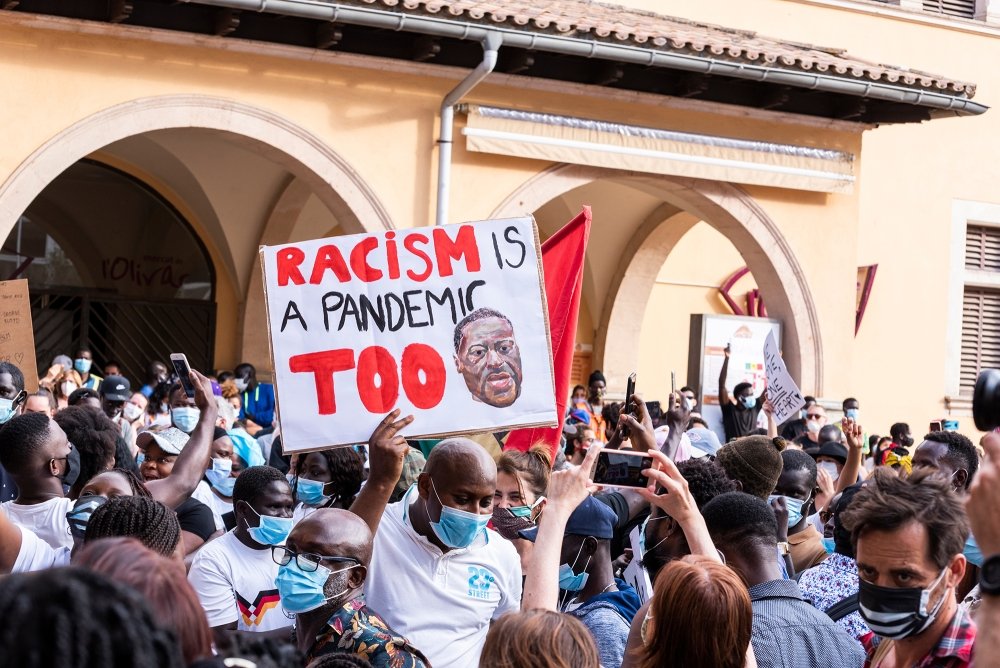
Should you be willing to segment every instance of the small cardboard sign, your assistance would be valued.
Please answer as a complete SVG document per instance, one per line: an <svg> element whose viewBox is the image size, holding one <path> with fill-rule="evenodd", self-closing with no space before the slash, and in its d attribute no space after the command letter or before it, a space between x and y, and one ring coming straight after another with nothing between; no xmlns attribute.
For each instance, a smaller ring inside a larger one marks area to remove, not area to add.
<svg viewBox="0 0 1000 668"><path fill-rule="evenodd" d="M12 363L18 367L24 375L25 389L29 392L37 392L38 384L37 369L29 294L27 280L21 279L9 281L0 281L0 361Z"/></svg>
<svg viewBox="0 0 1000 668"><path fill-rule="evenodd" d="M804 399L797 385L791 377L781 356L772 331L768 333L764 346L765 368L767 383L767 397L774 409L774 418L776 423L780 424L792 417L805 405Z"/></svg>
<svg viewBox="0 0 1000 668"><path fill-rule="evenodd" d="M532 217L336 237L261 248L269 332L284 453L300 452L365 442L386 414L396 408L415 417L406 437L442 436L557 424L551 345L537 231Z"/></svg>

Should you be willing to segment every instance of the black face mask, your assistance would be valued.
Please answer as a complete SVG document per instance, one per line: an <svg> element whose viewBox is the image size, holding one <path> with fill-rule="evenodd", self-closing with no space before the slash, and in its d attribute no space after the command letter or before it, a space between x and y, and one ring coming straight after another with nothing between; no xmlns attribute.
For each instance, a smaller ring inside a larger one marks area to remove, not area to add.
<svg viewBox="0 0 1000 668"><path fill-rule="evenodd" d="M927 609L931 594L936 590L948 572L945 568L936 580L926 588L890 588L874 585L863 580L859 580L859 612L871 630L881 637L897 640L917 635L927 629L935 620L949 592L945 590L933 609Z"/></svg>
<svg viewBox="0 0 1000 668"><path fill-rule="evenodd" d="M67 469L61 478L64 485L71 487L75 484L79 476L81 468L80 458L80 454L78 450L75 446L71 446L70 452L66 458Z"/></svg>

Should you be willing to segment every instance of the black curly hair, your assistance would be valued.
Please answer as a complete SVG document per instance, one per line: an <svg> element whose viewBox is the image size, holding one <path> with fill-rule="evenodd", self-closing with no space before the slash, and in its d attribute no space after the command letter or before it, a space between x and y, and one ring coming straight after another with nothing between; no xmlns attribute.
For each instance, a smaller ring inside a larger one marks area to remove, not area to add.
<svg viewBox="0 0 1000 668"><path fill-rule="evenodd" d="M702 514L709 532L716 545L725 550L737 551L751 547L776 547L777 539L777 522L773 511L766 501L743 492L730 492L716 497L702 508Z"/></svg>
<svg viewBox="0 0 1000 668"><path fill-rule="evenodd" d="M324 489L331 492L331 503L337 502L345 507L349 507L359 491L364 480L364 461L361 455L352 447L341 447L315 453L323 456L326 461L331 477L330 485ZM301 475L307 456L300 456L297 467L296 475Z"/></svg>
<svg viewBox="0 0 1000 668"><path fill-rule="evenodd" d="M115 458L117 440L120 435L120 428L102 413L94 409L82 406L68 406L57 413L53 419L65 432L68 439L79 451L81 470L73 488L77 492L95 475L109 468Z"/></svg>
<svg viewBox="0 0 1000 668"><path fill-rule="evenodd" d="M0 374L6 373L11 375L12 383L13 387L19 392L25 390L24 375L20 368L12 363L4 361L0 361Z"/></svg>
<svg viewBox="0 0 1000 668"><path fill-rule="evenodd" d="M700 509L715 497L728 492L737 491L737 486L727 475L725 469L715 461L704 457L689 459L677 464L677 468L688 484L689 490L696 503L697 507Z"/></svg>
<svg viewBox="0 0 1000 668"><path fill-rule="evenodd" d="M87 525L85 543L108 537L134 537L150 549L164 556L172 556L180 540L181 530L176 513L161 503L145 496L114 497L94 511Z"/></svg>
<svg viewBox="0 0 1000 668"><path fill-rule="evenodd" d="M937 431L926 434L924 440L943 444L947 447L948 453L945 457L955 470L965 469L968 475L963 488L968 489L974 478L979 468L979 457L974 445L969 438L957 432Z"/></svg>
<svg viewBox="0 0 1000 668"><path fill-rule="evenodd" d="M305 668L371 668L372 664L368 660L357 654L350 654L342 652L332 652L318 657L308 664Z"/></svg>
<svg viewBox="0 0 1000 668"><path fill-rule="evenodd" d="M287 482L285 475L275 468L264 465L245 468L237 478L233 490L232 497L234 505L241 500L251 505L257 496L263 492L266 486L274 482Z"/></svg>
<svg viewBox="0 0 1000 668"><path fill-rule="evenodd" d="M1 664L21 668L48 668L52 666L71 668L103 668L113 666L141 666L149 668L183 668L184 662L181 648L173 632L162 627L142 596L132 589L103 576L78 567L49 569L42 572L10 575L0 580L0 609L4 610L5 621L0 627L0 645L3 649Z"/></svg>
<svg viewBox="0 0 1000 668"><path fill-rule="evenodd" d="M72 392L67 399L68 406L76 406L85 399L92 398L100 401L100 396L98 392L90 388L79 388Z"/></svg>
<svg viewBox="0 0 1000 668"><path fill-rule="evenodd" d="M0 428L0 465L11 474L15 476L28 474L37 467L37 459L41 454L49 435L50 425L49 417L42 413L26 413L13 417Z"/></svg>

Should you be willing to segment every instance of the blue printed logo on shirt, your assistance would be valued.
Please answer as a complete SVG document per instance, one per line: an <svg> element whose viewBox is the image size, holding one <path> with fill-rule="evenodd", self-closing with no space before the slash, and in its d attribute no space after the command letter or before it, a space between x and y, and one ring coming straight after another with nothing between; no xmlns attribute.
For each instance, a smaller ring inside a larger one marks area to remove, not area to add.
<svg viewBox="0 0 1000 668"><path fill-rule="evenodd" d="M487 569L473 566L469 566L468 571L470 576L468 582L469 586L468 591L468 596L481 599L488 599L491 586L495 581L495 576Z"/></svg>

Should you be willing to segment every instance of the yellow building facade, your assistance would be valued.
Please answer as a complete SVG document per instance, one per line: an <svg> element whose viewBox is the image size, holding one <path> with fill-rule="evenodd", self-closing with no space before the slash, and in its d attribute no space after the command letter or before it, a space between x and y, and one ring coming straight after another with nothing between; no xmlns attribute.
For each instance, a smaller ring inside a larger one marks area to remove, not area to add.
<svg viewBox="0 0 1000 668"><path fill-rule="evenodd" d="M729 290L738 304L758 289L770 316L782 322L785 358L804 391L836 404L847 395L859 397L866 425L908 421L918 433L926 421L950 415L973 434L968 395L971 364L990 366L991 290L1000 286L988 260L974 267L965 254L974 230L987 257L1000 216L992 159L1000 152L1000 116L996 116L1000 31L982 0L974 18L948 17L911 6L858 0L772 0L660 3L626 0L618 23L592 14L588 2L565 2L572 30L545 16L524 23L516 1L503 17L468 2L231 2L215 3L115 2L105 14L60 16L55 2L8 3L0 12L0 47L7 123L0 163L0 268L8 277L27 277L32 289L39 363L87 343L100 363L114 355L137 380L149 355L163 356L183 344L193 361L223 369L248 360L265 372L270 367L257 247L332 235L464 221L533 213L545 238L588 204L594 212L577 343L582 365L604 369L612 394L623 392L627 374L638 368L646 399L666 399L672 369L685 381L691 313L731 313L718 288L744 266L750 271ZM497 46L495 69L460 99L450 151L446 208L439 208L442 101ZM858 268L879 266L856 336ZM494 42L455 37L454 26L504 34ZM618 56L585 54L586 45L629 48ZM669 63L638 64L643 53L671 56ZM979 304L976 346L971 343L973 299ZM644 12L666 12L681 19L659 23ZM767 69L789 73L774 84L761 78ZM404 18L396 29L374 26L386 17Z"/></svg>

